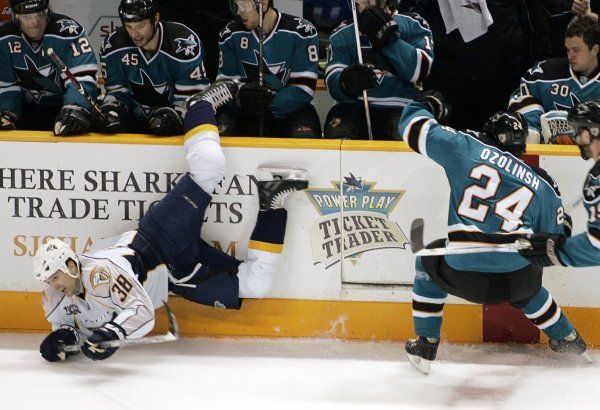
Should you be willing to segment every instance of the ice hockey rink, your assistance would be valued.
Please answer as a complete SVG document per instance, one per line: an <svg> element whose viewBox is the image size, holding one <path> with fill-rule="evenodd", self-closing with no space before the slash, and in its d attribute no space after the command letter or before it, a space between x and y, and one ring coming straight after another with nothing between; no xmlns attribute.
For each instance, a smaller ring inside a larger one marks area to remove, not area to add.
<svg viewBox="0 0 600 410"><path fill-rule="evenodd" d="M355 342L319 339L186 339L164 344L123 348L108 360L94 363L81 355L62 363L46 363L39 354L38 347L44 334L0 334L0 384L2 409L154 409L445 409L598 409L600 401L600 351L589 351L594 364L587 364L579 357L556 355L543 346L484 344L480 345L442 344L429 376L422 375L407 362L402 342Z"/></svg>

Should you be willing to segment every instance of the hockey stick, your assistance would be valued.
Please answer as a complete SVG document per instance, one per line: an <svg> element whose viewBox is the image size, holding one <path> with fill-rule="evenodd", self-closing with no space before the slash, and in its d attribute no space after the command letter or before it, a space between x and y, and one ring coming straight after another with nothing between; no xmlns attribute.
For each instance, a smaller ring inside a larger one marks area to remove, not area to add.
<svg viewBox="0 0 600 410"><path fill-rule="evenodd" d="M435 256L450 255L495 252L517 252L520 250L531 248L531 243L525 239L518 239L513 243L495 244L471 246L460 246L426 249L424 246L424 221L421 217L412 221L410 235L411 249L416 256Z"/></svg>
<svg viewBox="0 0 600 410"><path fill-rule="evenodd" d="M179 339L179 329L175 317L166 301L163 301L169 321L169 331L163 335L152 336L136 339L112 340L99 343L98 346L102 348L116 348L139 345L143 345L161 343L175 341ZM59 349L63 352L77 352L81 350L80 345L64 345Z"/></svg>
<svg viewBox="0 0 600 410"><path fill-rule="evenodd" d="M98 114L103 121L108 122L107 118L105 116L98 105L85 89L82 85L76 78L59 56L56 54L52 48L48 48L47 53L54 63L62 72L73 84L79 92L91 105Z"/></svg>
<svg viewBox="0 0 600 410"><path fill-rule="evenodd" d="M259 24L259 59L258 66L259 86L262 91L264 84L264 12L261 0L258 0ZM261 112L259 120L259 137L264 137L264 116Z"/></svg>
<svg viewBox="0 0 600 410"><path fill-rule="evenodd" d="M356 42L358 60L359 64L363 65L362 48L361 50L360 36L358 26L358 21L355 0L350 0L353 18L354 26L354 30ZM370 113L369 109L368 96L367 90L363 90L363 99L365 111L367 127L369 139L371 141L373 140L371 120Z"/></svg>

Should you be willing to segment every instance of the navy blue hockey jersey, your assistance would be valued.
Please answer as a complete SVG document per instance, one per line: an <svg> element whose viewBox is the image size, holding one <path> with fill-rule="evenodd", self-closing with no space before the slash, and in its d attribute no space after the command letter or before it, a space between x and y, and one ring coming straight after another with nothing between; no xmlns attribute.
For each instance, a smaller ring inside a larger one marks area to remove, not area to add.
<svg viewBox="0 0 600 410"><path fill-rule="evenodd" d="M0 25L0 112L10 111L20 116L23 101L38 106L42 109L49 107L56 109L68 104L76 104L91 110L91 105L79 92L47 55L47 49L52 48L91 96L95 99L98 95L97 90L96 75L98 68L94 53L82 26L68 16L53 13L49 16L45 34L40 43L32 44L12 21Z"/></svg>
<svg viewBox="0 0 600 410"><path fill-rule="evenodd" d="M564 210L558 188L552 179L542 170L534 169L516 157L485 142L478 133L471 131L457 131L449 127L439 125L421 103L413 102L404 108L399 127L404 139L414 151L428 157L443 167L451 188L448 221L448 246L470 244L493 243L491 234L501 234L505 242L512 242L520 236L512 235L539 232L563 233ZM529 263L516 253L494 253L445 256L447 263L455 269L484 272L510 272L525 267Z"/></svg>

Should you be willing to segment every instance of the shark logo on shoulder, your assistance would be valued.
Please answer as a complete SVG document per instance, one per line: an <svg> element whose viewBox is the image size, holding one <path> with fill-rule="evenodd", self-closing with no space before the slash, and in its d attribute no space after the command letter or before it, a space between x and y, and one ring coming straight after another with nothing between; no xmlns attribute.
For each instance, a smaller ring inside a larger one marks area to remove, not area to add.
<svg viewBox="0 0 600 410"><path fill-rule="evenodd" d="M353 258L362 253L380 249L393 248L406 249L409 241L395 221L390 220L389 216L406 191L380 190L374 189L376 182L368 181L351 173L342 181L332 181L332 188L309 188L305 192L311 202L322 217L317 220L311 231L311 240L314 264L323 263L327 269L339 261L343 251L345 259Z"/></svg>

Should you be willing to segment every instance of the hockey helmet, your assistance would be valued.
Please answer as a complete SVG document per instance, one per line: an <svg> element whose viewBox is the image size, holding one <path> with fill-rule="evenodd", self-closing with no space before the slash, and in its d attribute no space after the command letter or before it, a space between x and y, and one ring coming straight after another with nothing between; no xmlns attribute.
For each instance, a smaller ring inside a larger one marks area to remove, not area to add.
<svg viewBox="0 0 600 410"><path fill-rule="evenodd" d="M121 0L118 10L120 18L123 23L128 22L139 22L148 19L153 20L160 9L156 0Z"/></svg>
<svg viewBox="0 0 600 410"><path fill-rule="evenodd" d="M74 278L79 276L72 276L67 266L67 262L72 259L76 264L79 272L80 264L79 259L69 246L64 242L58 239L51 239L39 248L34 258L33 266L34 274L38 280L43 281L47 280L59 270Z"/></svg>
<svg viewBox="0 0 600 410"><path fill-rule="evenodd" d="M592 139L600 139L600 99L593 99L591 100L579 103L569 110L568 115L568 121L574 132L574 143L578 145L580 149L582 158L588 160L591 156L590 147L591 142L584 144L577 138L585 128L590 134Z"/></svg>
<svg viewBox="0 0 600 410"><path fill-rule="evenodd" d="M483 127L483 131L486 136L494 141L501 148L505 148L510 152L518 155L522 154L525 150L528 133L528 126L525 118L520 112L510 112L500 111L491 116L485 123Z"/></svg>
<svg viewBox="0 0 600 410"><path fill-rule="evenodd" d="M9 5L13 14L29 14L41 12L49 9L49 0L10 0Z"/></svg>

